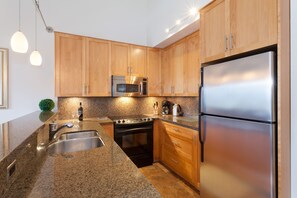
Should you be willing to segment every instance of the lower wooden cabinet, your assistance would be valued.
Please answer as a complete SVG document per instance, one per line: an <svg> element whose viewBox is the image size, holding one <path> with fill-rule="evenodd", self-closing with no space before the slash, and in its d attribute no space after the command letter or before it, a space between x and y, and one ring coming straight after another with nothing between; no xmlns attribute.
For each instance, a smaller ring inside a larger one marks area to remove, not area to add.
<svg viewBox="0 0 297 198"><path fill-rule="evenodd" d="M104 129L107 134L113 139L114 139L114 124L112 123L108 123L106 124L101 124L101 125Z"/></svg>
<svg viewBox="0 0 297 198"><path fill-rule="evenodd" d="M175 172L177 174L193 185L194 187L199 188L200 186L200 150L198 136L198 131L183 127L174 124L163 122L159 124L160 144L160 161Z"/></svg>

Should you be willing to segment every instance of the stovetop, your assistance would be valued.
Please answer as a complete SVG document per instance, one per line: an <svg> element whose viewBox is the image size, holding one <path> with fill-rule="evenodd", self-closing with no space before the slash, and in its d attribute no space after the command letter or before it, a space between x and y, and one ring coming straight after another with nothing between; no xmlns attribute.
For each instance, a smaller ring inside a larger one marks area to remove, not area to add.
<svg viewBox="0 0 297 198"><path fill-rule="evenodd" d="M115 124L129 124L144 123L153 121L153 118L149 117L150 116L140 115L131 115L127 116L110 116L109 118L114 121Z"/></svg>

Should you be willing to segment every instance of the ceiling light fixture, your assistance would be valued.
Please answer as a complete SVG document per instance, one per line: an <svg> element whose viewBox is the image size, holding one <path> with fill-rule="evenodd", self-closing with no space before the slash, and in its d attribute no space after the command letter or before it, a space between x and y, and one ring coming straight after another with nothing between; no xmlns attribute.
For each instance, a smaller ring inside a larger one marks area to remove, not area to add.
<svg viewBox="0 0 297 198"><path fill-rule="evenodd" d="M19 26L18 31L14 33L11 39L11 47L14 52L22 53L26 53L28 50L28 42L26 36L22 33L20 29L21 17L21 5L20 0L19 1Z"/></svg>
<svg viewBox="0 0 297 198"><path fill-rule="evenodd" d="M169 34L169 32L172 36L172 33L171 33L174 29L174 32L178 31L182 29L194 21L198 20L200 18L199 15L198 9L196 7L192 7L189 11L189 14L183 18L176 21L175 25L171 27L166 29L165 32Z"/></svg>
<svg viewBox="0 0 297 198"><path fill-rule="evenodd" d="M37 49L37 9L35 6L35 50L31 53L30 58L30 63L35 66L40 66L42 63L42 58L40 53Z"/></svg>
<svg viewBox="0 0 297 198"><path fill-rule="evenodd" d="M46 30L48 33L52 33L54 30L51 26L47 26L47 25L44 18L42 13L40 9L38 0L33 0L33 2L38 12L39 13L42 20L45 26Z"/></svg>

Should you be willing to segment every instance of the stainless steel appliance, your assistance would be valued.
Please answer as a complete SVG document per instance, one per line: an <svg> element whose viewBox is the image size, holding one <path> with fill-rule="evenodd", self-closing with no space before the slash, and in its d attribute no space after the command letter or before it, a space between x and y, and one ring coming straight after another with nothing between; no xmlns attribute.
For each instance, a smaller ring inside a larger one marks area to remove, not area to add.
<svg viewBox="0 0 297 198"><path fill-rule="evenodd" d="M145 166L152 165L153 161L153 119L142 115L138 116L113 117L110 118L114 121L114 138L115 142L119 145L131 160L135 163L137 167L141 167Z"/></svg>
<svg viewBox="0 0 297 198"><path fill-rule="evenodd" d="M202 85L200 91L200 124L199 137L201 145L201 198L226 197L230 198L247 197L255 197L259 198L276 197L276 144L275 140L276 134L276 64L274 51L251 56L217 64L202 66Z"/></svg>
<svg viewBox="0 0 297 198"><path fill-rule="evenodd" d="M146 96L148 95L147 90L147 78L134 76L112 76L112 96Z"/></svg>
<svg viewBox="0 0 297 198"><path fill-rule="evenodd" d="M162 103L162 115L168 115L170 110L170 105L172 104L168 101L167 100L163 100Z"/></svg>

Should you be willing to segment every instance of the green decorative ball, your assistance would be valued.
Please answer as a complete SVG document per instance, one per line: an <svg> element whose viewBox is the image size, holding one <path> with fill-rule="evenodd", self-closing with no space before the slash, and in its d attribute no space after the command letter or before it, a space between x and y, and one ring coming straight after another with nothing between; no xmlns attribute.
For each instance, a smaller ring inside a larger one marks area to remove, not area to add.
<svg viewBox="0 0 297 198"><path fill-rule="evenodd" d="M54 101L50 99L44 99L39 102L39 106L42 111L52 111L50 110L54 109L55 105Z"/></svg>

